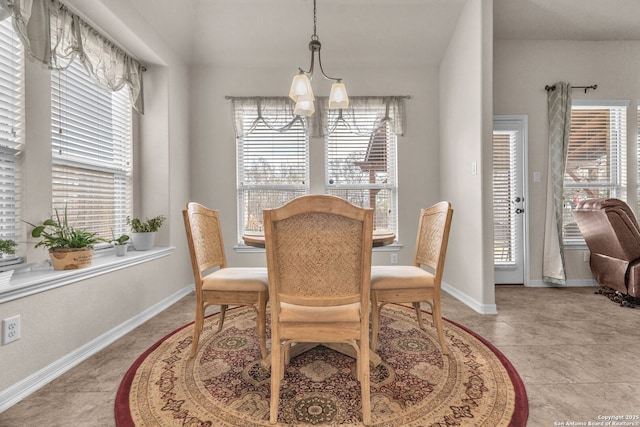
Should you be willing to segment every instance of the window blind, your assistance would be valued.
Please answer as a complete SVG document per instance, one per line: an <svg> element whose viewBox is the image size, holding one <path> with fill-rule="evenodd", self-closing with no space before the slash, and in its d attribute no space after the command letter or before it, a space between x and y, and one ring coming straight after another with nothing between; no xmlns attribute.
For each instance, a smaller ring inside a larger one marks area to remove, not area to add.
<svg viewBox="0 0 640 427"><path fill-rule="evenodd" d="M302 121L296 120L288 127L292 117L269 116L268 124L258 118L257 109L252 111L245 109L241 121L243 130L242 136L237 139L238 165L237 173L239 213L238 240L246 232L263 232L263 210L278 207L294 198L308 193L308 137ZM269 115L269 111L266 107L261 114Z"/></svg>
<svg viewBox="0 0 640 427"><path fill-rule="evenodd" d="M132 106L126 89L114 92L98 87L89 77L80 63L74 62L68 69L61 71L52 71L52 199L53 208L61 212L66 208L69 220L74 226L84 228L97 233L103 238L110 239L114 233L116 237L126 232L126 217L132 213Z"/></svg>
<svg viewBox="0 0 640 427"><path fill-rule="evenodd" d="M516 136L515 132L504 132L494 131L493 136L493 202L494 224L494 266L514 266L516 262L516 251L518 242L516 236L516 215L514 211L512 202L517 197L515 193L516 169Z"/></svg>
<svg viewBox="0 0 640 427"><path fill-rule="evenodd" d="M564 181L563 236L565 243L584 244L583 239L573 217L572 212L581 200L589 198L605 198L612 197L626 199L626 105L572 105L571 126Z"/></svg>
<svg viewBox="0 0 640 427"><path fill-rule="evenodd" d="M23 139L23 122L24 100L23 81L24 71L22 46L12 26L11 19L0 20L0 238L16 240L17 236L19 211L18 213L20 188L19 181L19 173L17 161Z"/></svg>
<svg viewBox="0 0 640 427"><path fill-rule="evenodd" d="M396 136L391 130L387 121L368 135L354 133L345 122L340 122L325 139L326 147L326 193L341 197L358 206L374 209L374 229L398 233L397 224L396 144ZM377 114L364 111L355 111L356 119L361 123L369 123L372 129Z"/></svg>

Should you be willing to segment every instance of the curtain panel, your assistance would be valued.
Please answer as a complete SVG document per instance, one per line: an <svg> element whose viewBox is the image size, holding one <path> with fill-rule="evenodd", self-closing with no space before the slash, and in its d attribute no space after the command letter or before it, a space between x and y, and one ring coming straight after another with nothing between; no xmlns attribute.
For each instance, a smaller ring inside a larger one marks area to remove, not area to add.
<svg viewBox="0 0 640 427"><path fill-rule="evenodd" d="M354 134L368 136L384 124L389 123L393 132L397 135L404 135L405 121L405 97L399 96L389 96L385 97L350 97L350 108L332 110L328 109L328 97L315 97L316 113L310 117L295 116L293 112L295 105L289 97L231 97L236 135L239 138L243 136L243 129L248 128L250 133L261 122L271 129L276 131L283 132L290 128L296 121L303 121L305 127L313 137L320 137L330 134L342 121ZM258 113L250 127L243 126L244 122L251 113ZM367 119L363 120L364 115Z"/></svg>
<svg viewBox="0 0 640 427"><path fill-rule="evenodd" d="M128 85L133 106L139 113L144 114L142 65L72 12L58 0L0 0L0 20L12 16L14 27L21 39L27 53L30 57L52 69L66 69L77 57L98 85L108 90L117 91Z"/></svg>
<svg viewBox="0 0 640 427"><path fill-rule="evenodd" d="M563 249L563 235L562 231L563 219L563 200L564 178L571 126L571 84L562 82L554 84L555 89L547 90L549 130L549 150L546 211L543 256L543 281L559 284L565 284L566 276Z"/></svg>

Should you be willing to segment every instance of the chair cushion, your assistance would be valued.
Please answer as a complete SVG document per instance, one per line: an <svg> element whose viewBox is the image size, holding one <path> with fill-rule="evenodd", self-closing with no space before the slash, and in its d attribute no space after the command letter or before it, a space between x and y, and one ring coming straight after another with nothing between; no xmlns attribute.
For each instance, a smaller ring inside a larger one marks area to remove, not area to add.
<svg viewBox="0 0 640 427"><path fill-rule="evenodd" d="M245 291L268 292L268 274L266 268L254 267L229 267L217 270L209 274L203 278L203 290Z"/></svg>
<svg viewBox="0 0 640 427"><path fill-rule="evenodd" d="M280 323L295 322L315 323L338 322L349 322L360 323L360 304L359 302L337 306L324 307L306 306L281 302L280 319Z"/></svg>
<svg viewBox="0 0 640 427"><path fill-rule="evenodd" d="M413 288L433 287L435 278L433 274L421 268L414 266L372 266L371 273L371 289L392 289L396 288L400 289Z"/></svg>

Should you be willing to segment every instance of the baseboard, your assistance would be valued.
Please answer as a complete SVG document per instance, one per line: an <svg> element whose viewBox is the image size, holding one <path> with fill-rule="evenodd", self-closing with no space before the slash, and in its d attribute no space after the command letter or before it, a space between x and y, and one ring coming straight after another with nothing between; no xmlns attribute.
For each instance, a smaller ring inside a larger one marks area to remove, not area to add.
<svg viewBox="0 0 640 427"><path fill-rule="evenodd" d="M182 289L155 305L140 313L123 323L56 361L6 389L0 392L0 413L6 410L88 358L106 347L166 309L193 291L193 284Z"/></svg>
<svg viewBox="0 0 640 427"><path fill-rule="evenodd" d="M548 282L541 280L529 280L526 286L529 287L581 287L594 286L596 287L600 285L593 279L573 279L571 280L567 280L564 285Z"/></svg>
<svg viewBox="0 0 640 427"><path fill-rule="evenodd" d="M477 301L468 295L446 283L442 281L441 289L451 295L465 304L477 312L481 314L497 314L497 308L496 304L483 304Z"/></svg>

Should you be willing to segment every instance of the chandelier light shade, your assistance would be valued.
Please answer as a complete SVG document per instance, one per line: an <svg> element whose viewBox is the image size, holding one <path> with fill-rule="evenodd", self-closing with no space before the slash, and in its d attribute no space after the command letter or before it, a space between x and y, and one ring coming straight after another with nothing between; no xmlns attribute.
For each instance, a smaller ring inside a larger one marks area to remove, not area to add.
<svg viewBox="0 0 640 427"><path fill-rule="evenodd" d="M321 48L321 44L316 33L316 26L317 22L316 11L316 0L313 1L313 13L314 21L313 34L309 43L309 49L311 52L311 61L309 70L305 71L299 67L299 73L294 76L289 93L290 98L296 103L293 114L307 116L311 116L315 110L314 103L315 97L311 85L311 80L314 70L315 55L317 51L318 62L321 73L326 79L334 81L330 93L328 105L329 109L334 109L347 108L349 104L349 100L346 87L341 78L329 77L324 71L322 65L320 52Z"/></svg>

